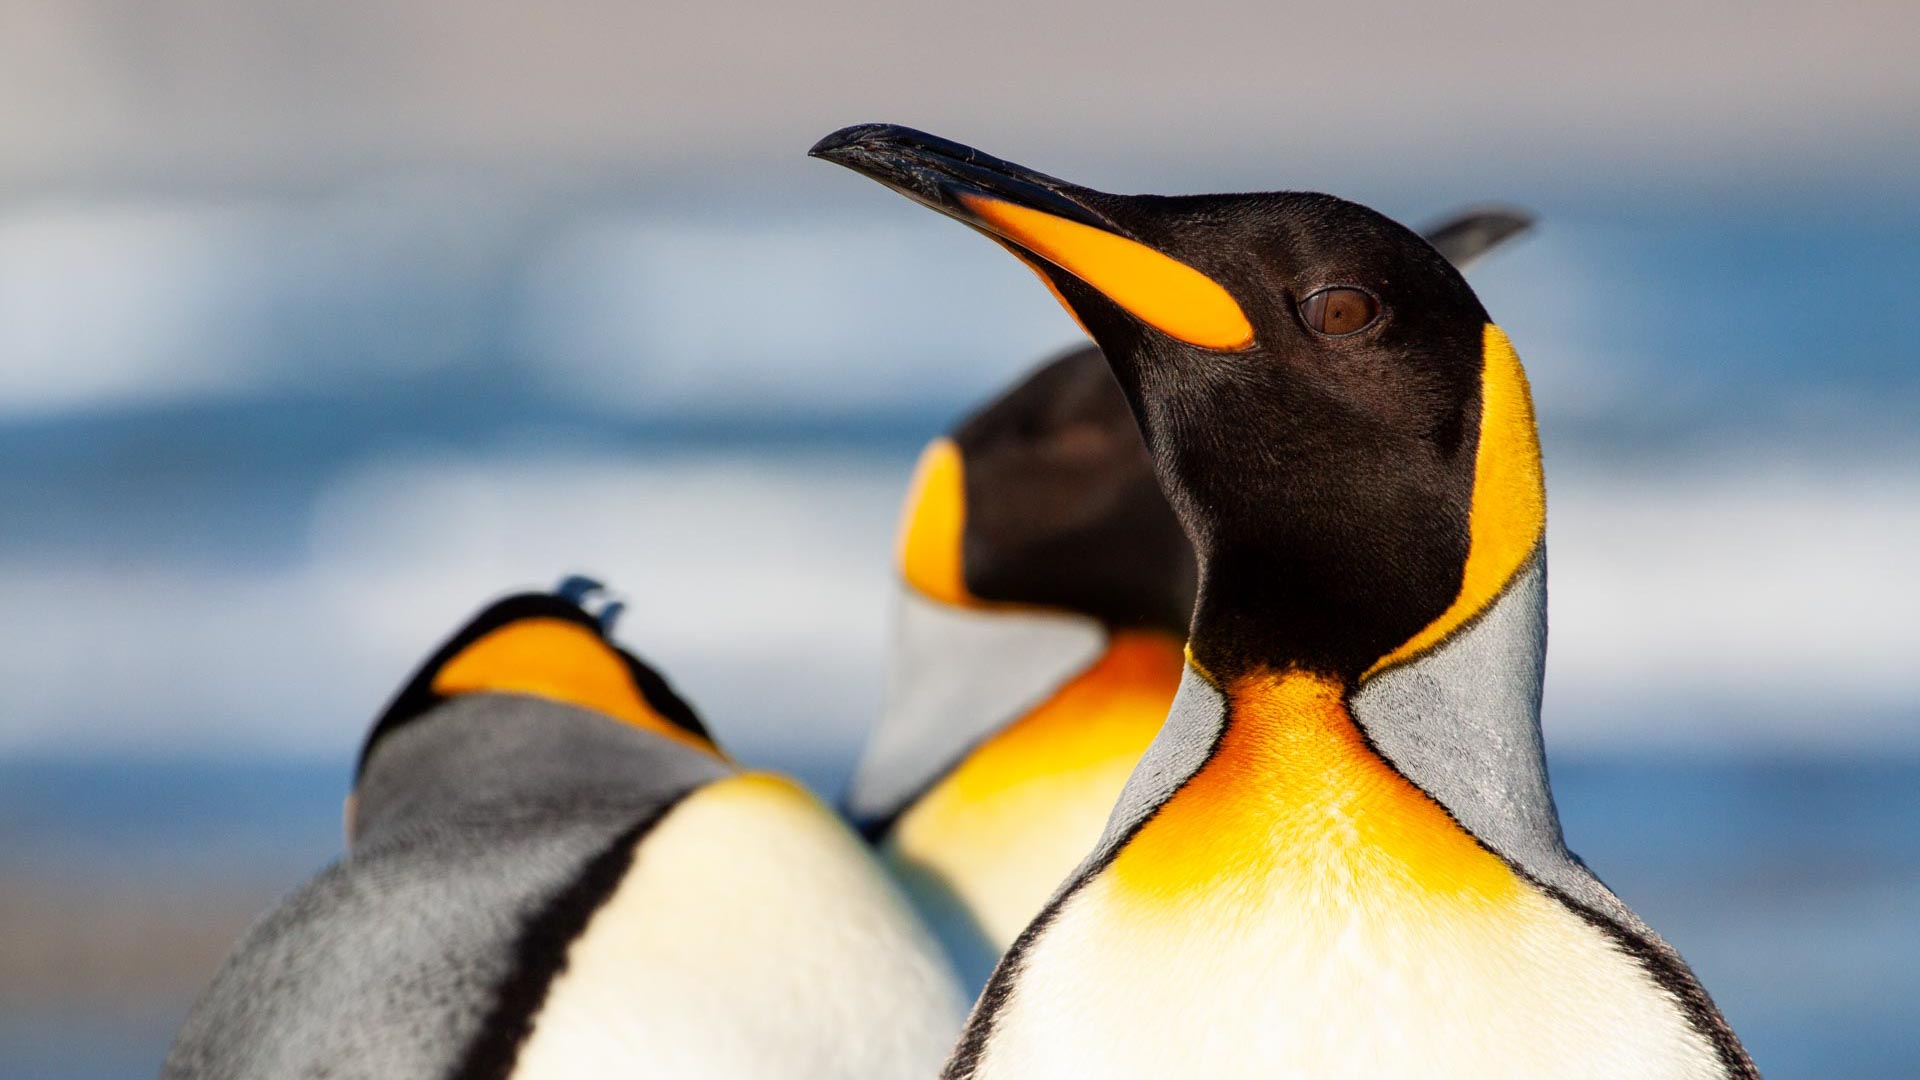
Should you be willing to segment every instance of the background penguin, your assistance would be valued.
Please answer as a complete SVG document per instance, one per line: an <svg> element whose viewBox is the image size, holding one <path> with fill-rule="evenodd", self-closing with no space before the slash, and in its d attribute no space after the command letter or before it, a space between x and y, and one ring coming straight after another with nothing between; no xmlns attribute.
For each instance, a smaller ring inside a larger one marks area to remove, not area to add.
<svg viewBox="0 0 1920 1080"><path fill-rule="evenodd" d="M849 791L848 810L900 875L949 949L965 983L978 988L1004 949L1096 840L1124 781L1164 718L1178 682L1196 575L1192 550L1160 491L1123 395L1097 349L1058 357L925 450L907 499L900 539L900 592L893 629L887 702Z"/></svg>
<svg viewBox="0 0 1920 1080"><path fill-rule="evenodd" d="M265 917L243 939L187 1019L164 1070L165 1077L521 1078L635 1076L896 1078L933 1072L950 1047L964 1007L943 958L864 845L812 796L786 779L736 768L659 674L608 641L604 625L575 602L590 591L576 580L557 594L519 594L488 607L423 665L375 725L363 751L349 811L349 853Z"/></svg>
<svg viewBox="0 0 1920 1080"><path fill-rule="evenodd" d="M1179 683L1196 578L1192 549L1164 496L1124 395L1097 347L1085 347L1048 361L925 449L904 509L899 552L900 583L886 707L848 792L848 810L908 885L970 986L982 985L993 964L1097 839L1122 786L1164 718ZM1488 210L1457 214L1429 230L1428 239L1462 267L1526 229L1532 218L1514 211Z"/></svg>
<svg viewBox="0 0 1920 1080"><path fill-rule="evenodd" d="M1516 356L1457 272L1416 235L1368 209L1326 195L1116 196L1080 188L910 129L875 125L836 132L813 150L983 231L1036 267L1103 348L1140 420L1164 488L1195 543L1202 573L1183 682L1166 725L1131 777L1100 842L998 965L948 1068L948 1077L1205 1076L1715 1077L1756 1075L1743 1049L1681 958L1565 849L1548 789L1537 713L1544 660L1544 492L1529 393Z"/></svg>

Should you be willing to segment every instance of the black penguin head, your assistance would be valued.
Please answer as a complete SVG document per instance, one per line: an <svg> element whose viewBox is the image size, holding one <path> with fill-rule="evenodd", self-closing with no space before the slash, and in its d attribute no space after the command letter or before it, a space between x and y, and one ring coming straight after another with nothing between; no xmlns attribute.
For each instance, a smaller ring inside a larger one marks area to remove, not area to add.
<svg viewBox="0 0 1920 1080"><path fill-rule="evenodd" d="M901 558L910 585L935 599L958 604L1007 604L1077 612L1116 628L1147 627L1183 635L1193 605L1196 576L1192 551L1162 492L1127 401L1097 348L1082 348L1047 362L928 447L906 509Z"/></svg>
<svg viewBox="0 0 1920 1080"><path fill-rule="evenodd" d="M689 744L716 755L721 753L694 711L655 670L613 641L610 632L623 606L590 578L568 577L553 591L513 594L487 606L447 640L413 674L375 722L362 749L355 775L360 777L385 738L453 698L472 693L517 693L582 708Z"/></svg>
<svg viewBox="0 0 1920 1080"><path fill-rule="evenodd" d="M1136 413L1165 489L1197 550L1202 577L1192 645L1197 658L1221 675L1259 665L1296 665L1353 682L1417 640L1462 598L1473 537L1485 374L1504 341L1457 270L1419 235L1370 209L1325 194L1285 193L1172 197L1114 195L1079 187L910 129L870 124L829 135L811 152L861 172L991 236L1037 271L1102 348ZM1521 424L1532 439L1530 405Z"/></svg>

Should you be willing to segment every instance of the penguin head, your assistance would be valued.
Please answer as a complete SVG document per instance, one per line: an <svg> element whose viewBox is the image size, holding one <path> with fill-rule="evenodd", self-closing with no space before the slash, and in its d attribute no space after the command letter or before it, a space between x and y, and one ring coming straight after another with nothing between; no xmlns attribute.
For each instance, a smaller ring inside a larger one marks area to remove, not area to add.
<svg viewBox="0 0 1920 1080"><path fill-rule="evenodd" d="M1418 234L1370 209L1329 195L1294 192L1170 197L1109 194L1074 185L933 136L891 125L865 125L830 134L811 153L861 172L988 235L1034 269L1101 347L1137 415L1160 480L1196 549L1202 576L1192 644L1195 658L1222 677L1253 667L1285 664L1351 683L1424 647L1422 641L1482 598L1467 598L1472 556L1490 544L1504 555L1477 577L1511 575L1536 543L1545 515L1530 401L1516 359L1457 269Z"/></svg>
<svg viewBox="0 0 1920 1080"><path fill-rule="evenodd" d="M899 559L907 586L931 599L960 606L1014 605L1075 612L1117 628L1148 627L1183 635L1193 603L1195 571L1191 547L1161 492L1129 405L1098 350L1086 347L1051 360L929 445L922 458L903 514Z"/></svg>
<svg viewBox="0 0 1920 1080"><path fill-rule="evenodd" d="M512 594L487 606L437 649L406 683L376 721L362 749L355 775L360 778L388 736L447 702L467 694L517 694L599 713L611 723L624 723L717 756L723 756L696 714L657 671L611 640L612 628L623 606L590 578L568 577L553 591Z"/></svg>

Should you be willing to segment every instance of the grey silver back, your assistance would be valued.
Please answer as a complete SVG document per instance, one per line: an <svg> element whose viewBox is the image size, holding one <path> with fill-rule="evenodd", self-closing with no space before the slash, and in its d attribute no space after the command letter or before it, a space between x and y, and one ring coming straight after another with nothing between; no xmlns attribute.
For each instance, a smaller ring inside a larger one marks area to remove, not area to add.
<svg viewBox="0 0 1920 1080"><path fill-rule="evenodd" d="M323 1076L341 1079L454 1076L518 1049L512 1028L537 1009L546 984L536 976L568 942L547 932L576 914L567 905L591 900L577 889L599 860L622 858L642 832L687 792L732 770L723 761L672 740L569 706L519 695L478 694L449 701L389 736L369 762L357 794L359 805L350 852L261 920L243 939L194 1008L176 1042L162 1076L206 1080Z"/></svg>

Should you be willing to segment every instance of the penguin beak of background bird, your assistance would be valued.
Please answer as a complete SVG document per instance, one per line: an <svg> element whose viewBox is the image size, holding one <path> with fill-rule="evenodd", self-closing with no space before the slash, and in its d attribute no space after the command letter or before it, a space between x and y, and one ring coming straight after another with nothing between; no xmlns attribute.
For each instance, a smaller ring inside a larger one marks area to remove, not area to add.
<svg viewBox="0 0 1920 1080"><path fill-rule="evenodd" d="M1252 345L1254 332L1241 307L1224 286L1193 267L1131 236L1083 199L1092 192L959 144L897 125L871 124L844 128L819 141L808 154L843 165L998 240L1053 284L1041 262L1073 276L1143 323L1187 344L1218 350L1240 350Z"/></svg>

